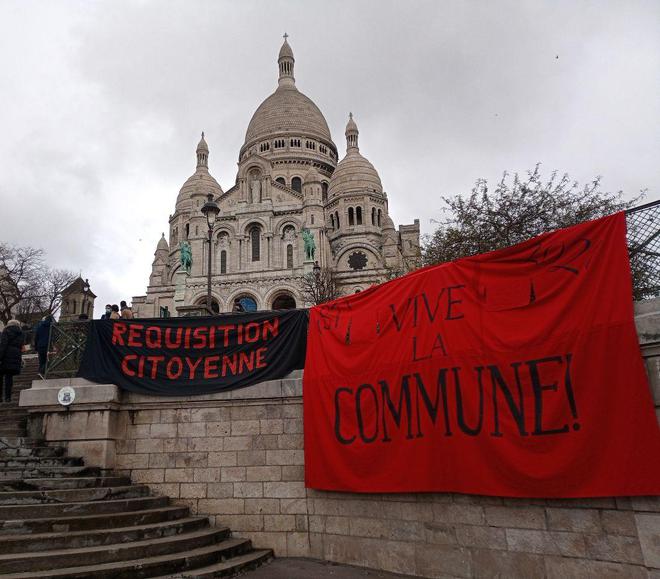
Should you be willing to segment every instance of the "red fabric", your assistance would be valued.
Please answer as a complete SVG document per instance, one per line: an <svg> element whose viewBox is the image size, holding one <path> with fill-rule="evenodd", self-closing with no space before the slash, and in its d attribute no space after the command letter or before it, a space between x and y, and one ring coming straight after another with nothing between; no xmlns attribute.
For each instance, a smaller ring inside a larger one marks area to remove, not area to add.
<svg viewBox="0 0 660 579"><path fill-rule="evenodd" d="M660 493L660 435L634 324L624 214L619 214L541 236L510 248L420 270L364 292L311 309L304 382L306 486L318 489L364 492L446 491L504 496L563 497L656 494Z"/></svg>

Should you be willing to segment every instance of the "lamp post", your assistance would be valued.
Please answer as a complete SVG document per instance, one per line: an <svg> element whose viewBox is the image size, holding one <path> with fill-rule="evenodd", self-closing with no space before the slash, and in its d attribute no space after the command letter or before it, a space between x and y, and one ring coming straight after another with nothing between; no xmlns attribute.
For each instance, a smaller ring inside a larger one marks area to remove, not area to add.
<svg viewBox="0 0 660 579"><path fill-rule="evenodd" d="M87 302L88 294L90 290L90 285L87 278L85 278L82 290L83 292L83 303L82 310L81 314L86 315L88 315L87 306Z"/></svg>
<svg viewBox="0 0 660 579"><path fill-rule="evenodd" d="M212 269L212 235L216 219L220 211L219 206L213 200L213 194L209 193L207 196L207 202L201 207L201 211L206 218L208 227L208 256L207 279L207 307L209 314L213 314L212 305L211 283Z"/></svg>

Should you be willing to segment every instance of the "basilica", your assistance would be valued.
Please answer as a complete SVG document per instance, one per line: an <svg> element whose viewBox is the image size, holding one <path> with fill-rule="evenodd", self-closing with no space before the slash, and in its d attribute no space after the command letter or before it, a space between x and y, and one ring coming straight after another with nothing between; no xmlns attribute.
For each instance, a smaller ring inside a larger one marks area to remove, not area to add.
<svg viewBox="0 0 660 579"><path fill-rule="evenodd" d="M297 89L294 73L294 54L285 36L278 58L279 76L277 89L261 103L250 120L239 156L236 183L225 192L209 171L209 147L203 133L196 150L196 170L181 187L169 225L169 234L158 241L146 295L133 297L133 309L138 317L179 316L201 313L206 303L208 251L211 251L213 308L217 312L231 312L237 299L245 310L282 309L307 306L301 280L319 268L332 272L342 295L357 292L417 267L420 253L419 220L396 229L388 211L388 200L378 173L359 149L357 125L351 114L345 129L346 153L341 160L324 116L312 100ZM210 193L220 208L209 245L207 220L200 210Z"/></svg>

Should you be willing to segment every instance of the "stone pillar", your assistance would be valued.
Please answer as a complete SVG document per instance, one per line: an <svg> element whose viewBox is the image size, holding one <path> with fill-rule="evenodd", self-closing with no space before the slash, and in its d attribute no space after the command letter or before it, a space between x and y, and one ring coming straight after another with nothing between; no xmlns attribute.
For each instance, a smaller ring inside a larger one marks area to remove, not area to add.
<svg viewBox="0 0 660 579"><path fill-rule="evenodd" d="M120 411L121 392L119 388L112 384L96 384L81 378L67 378L65 379L34 380L30 389L21 392L19 405L29 411L28 430L31 437L66 446L70 455L83 457L86 465L114 469L116 457L116 441L124 437L125 426ZM71 386L75 392L75 401L69 406L63 406L58 403L58 391L65 386Z"/></svg>

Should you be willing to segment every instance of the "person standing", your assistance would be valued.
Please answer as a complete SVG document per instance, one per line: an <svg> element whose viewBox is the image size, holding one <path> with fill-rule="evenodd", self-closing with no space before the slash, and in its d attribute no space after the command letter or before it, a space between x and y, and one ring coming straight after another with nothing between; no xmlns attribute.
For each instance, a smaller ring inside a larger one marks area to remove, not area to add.
<svg viewBox="0 0 660 579"><path fill-rule="evenodd" d="M105 312L101 317L102 320L107 320L111 319L112 309L112 305L110 304L106 304L105 308Z"/></svg>
<svg viewBox="0 0 660 579"><path fill-rule="evenodd" d="M126 301L121 300L120 304L121 312L121 318L124 319L132 319L134 318L132 310L127 304Z"/></svg>
<svg viewBox="0 0 660 579"><path fill-rule="evenodd" d="M111 306L112 311L111 312L109 319L113 320L120 319L121 317L119 312L119 308L120 307L115 304Z"/></svg>
<svg viewBox="0 0 660 579"><path fill-rule="evenodd" d="M13 384L13 377L21 373L22 361L22 349L24 337L19 320L11 319L0 336L0 377L2 380L2 402L10 402Z"/></svg>
<svg viewBox="0 0 660 579"><path fill-rule="evenodd" d="M46 367L51 325L54 320L52 315L46 315L39 323L35 331L35 349L37 350L39 363L39 373L42 378L45 373Z"/></svg>

